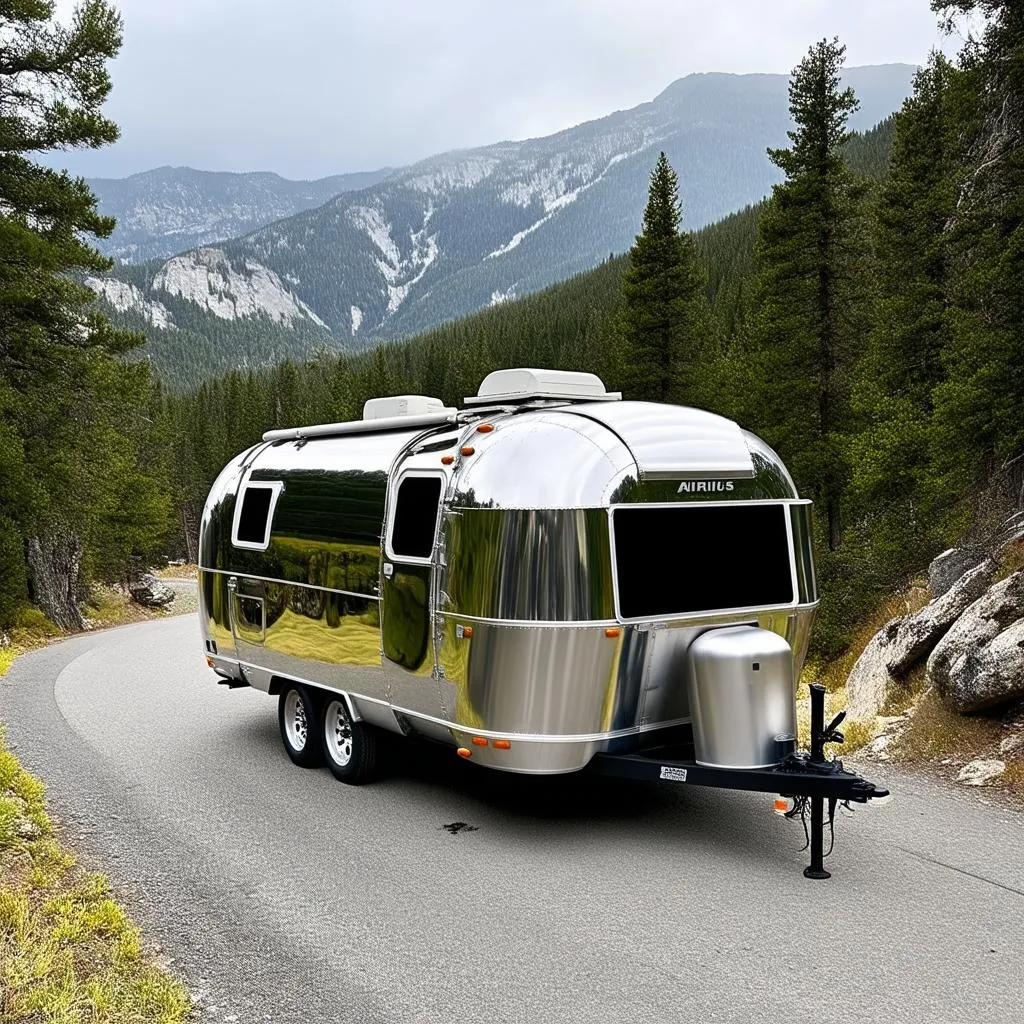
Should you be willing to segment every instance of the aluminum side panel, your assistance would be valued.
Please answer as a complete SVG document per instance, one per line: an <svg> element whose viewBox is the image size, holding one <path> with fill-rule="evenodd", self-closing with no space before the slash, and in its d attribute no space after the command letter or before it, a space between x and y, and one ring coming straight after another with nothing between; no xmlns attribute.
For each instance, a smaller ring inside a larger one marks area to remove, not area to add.
<svg viewBox="0 0 1024 1024"><path fill-rule="evenodd" d="M608 516L603 509L554 510L465 509L446 512L442 525L444 563L441 572L439 610L486 618L573 622L614 620L613 586Z"/></svg>
<svg viewBox="0 0 1024 1024"><path fill-rule="evenodd" d="M440 644L441 692L448 718L458 726L512 734L519 733L549 735L602 733L610 730L615 716L621 637L609 638L602 627L534 627L524 625L472 622L472 638L458 637L460 623L457 617L445 616L440 619Z"/></svg>

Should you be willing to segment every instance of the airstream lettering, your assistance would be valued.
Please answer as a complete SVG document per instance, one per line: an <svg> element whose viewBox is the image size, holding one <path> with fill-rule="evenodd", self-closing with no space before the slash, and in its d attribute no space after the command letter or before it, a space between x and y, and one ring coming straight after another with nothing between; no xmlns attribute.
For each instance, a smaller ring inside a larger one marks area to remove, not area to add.
<svg viewBox="0 0 1024 1024"><path fill-rule="evenodd" d="M291 759L303 766L323 764L345 782L362 782L372 773L378 729L448 743L475 763L505 771L539 774L591 770L789 794L821 808L822 799L865 800L884 792L829 761L796 753L795 689L818 601L811 540L811 512L775 452L728 419L690 408L623 401L592 374L520 369L492 372L461 411L420 395L370 400L359 421L273 431L223 469L205 505L200 540L200 614L208 662L227 685L249 685L277 697L282 740Z"/></svg>

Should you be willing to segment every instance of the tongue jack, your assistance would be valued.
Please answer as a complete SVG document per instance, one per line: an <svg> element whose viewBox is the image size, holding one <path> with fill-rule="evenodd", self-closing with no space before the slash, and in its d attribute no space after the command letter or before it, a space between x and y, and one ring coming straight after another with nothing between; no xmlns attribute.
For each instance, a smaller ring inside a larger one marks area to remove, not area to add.
<svg viewBox="0 0 1024 1024"><path fill-rule="evenodd" d="M817 769L827 766L824 754L825 744L829 742L843 743L844 736L837 729L845 717L843 711L825 728L824 721L825 687L819 683L811 683L810 688L811 722L811 750L810 765ZM803 872L805 877L813 879L828 879L832 875L823 867L824 797L820 796L811 796L810 853L811 863ZM829 821L833 820L836 804L836 799L829 799Z"/></svg>

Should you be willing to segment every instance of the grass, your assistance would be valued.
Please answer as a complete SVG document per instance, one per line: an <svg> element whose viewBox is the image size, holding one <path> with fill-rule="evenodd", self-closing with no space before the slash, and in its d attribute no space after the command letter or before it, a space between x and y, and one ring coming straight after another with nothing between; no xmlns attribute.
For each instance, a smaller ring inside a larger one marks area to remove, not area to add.
<svg viewBox="0 0 1024 1024"><path fill-rule="evenodd" d="M196 564L192 563L181 563L179 564L169 564L164 567L152 570L153 574L158 578L163 579L198 579L198 568Z"/></svg>
<svg viewBox="0 0 1024 1024"><path fill-rule="evenodd" d="M52 1024L177 1024L191 1016L191 1000L183 984L156 965L143 947L139 931L111 895L108 881L101 875L83 871L57 837L44 805L44 786L22 768L5 746L0 732L0 1023L45 1022Z"/></svg>
<svg viewBox="0 0 1024 1024"><path fill-rule="evenodd" d="M146 608L132 601L129 595L115 588L100 584L93 584L84 609L92 628L107 628L172 615L173 611L162 608Z"/></svg>

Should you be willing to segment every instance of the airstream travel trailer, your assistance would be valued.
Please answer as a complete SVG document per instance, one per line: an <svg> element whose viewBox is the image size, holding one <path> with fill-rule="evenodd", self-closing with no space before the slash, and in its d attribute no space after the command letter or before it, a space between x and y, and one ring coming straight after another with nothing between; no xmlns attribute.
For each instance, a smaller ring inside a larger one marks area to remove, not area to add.
<svg viewBox="0 0 1024 1024"><path fill-rule="evenodd" d="M591 770L785 794L817 810L819 859L822 800L866 800L884 792L820 756L836 725L825 728L818 700L812 755L797 753L794 684L804 660L818 598L811 547L811 510L778 457L763 441L720 416L688 408L622 400L592 374L514 368L491 373L461 411L421 395L373 399L359 421L272 431L226 466L212 487L202 518L200 551L201 620L208 662L227 685L248 685L278 697L282 741L291 759L304 767L325 763L342 781L362 782L373 769L376 729L447 742L471 762L504 771L541 774Z"/></svg>

